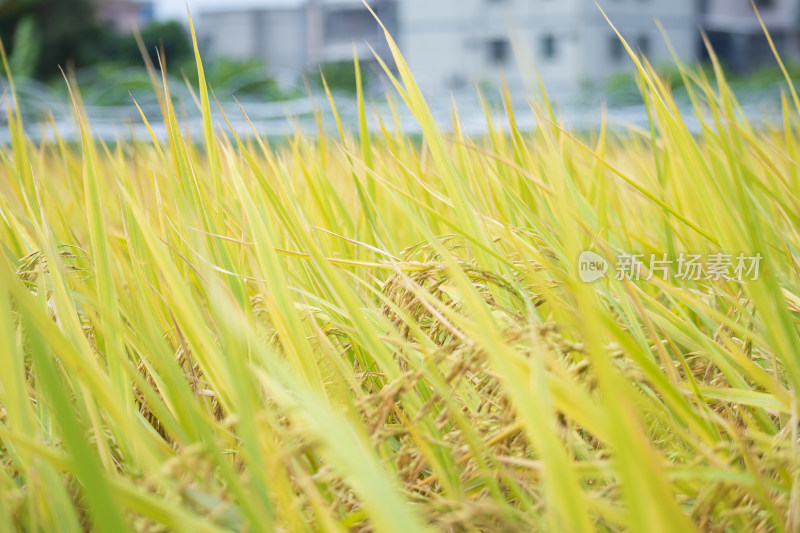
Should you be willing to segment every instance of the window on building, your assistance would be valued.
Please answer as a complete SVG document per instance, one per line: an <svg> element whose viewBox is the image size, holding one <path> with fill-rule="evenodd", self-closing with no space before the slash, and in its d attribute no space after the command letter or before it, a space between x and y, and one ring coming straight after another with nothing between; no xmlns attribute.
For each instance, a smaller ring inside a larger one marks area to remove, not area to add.
<svg viewBox="0 0 800 533"><path fill-rule="evenodd" d="M625 54L625 49L623 44L619 37L615 34L611 34L609 38L609 55L612 61L616 62L620 62L624 58Z"/></svg>
<svg viewBox="0 0 800 533"><path fill-rule="evenodd" d="M500 65L504 64L508 61L510 54L510 44L508 40L500 38L501 39L493 39L488 42L488 56L491 63Z"/></svg>
<svg viewBox="0 0 800 533"><path fill-rule="evenodd" d="M555 36L548 34L543 36L541 42L541 53L542 57L549 60L555 58L557 54L557 42Z"/></svg>
<svg viewBox="0 0 800 533"><path fill-rule="evenodd" d="M378 27L372 14L365 10L357 9L342 9L327 14L325 18L324 35L326 40L332 42L337 42L356 41L363 40L373 35L378 31Z"/></svg>
<svg viewBox="0 0 800 533"><path fill-rule="evenodd" d="M636 40L636 48L639 53L645 57L649 57L650 51L650 40L648 35L639 35Z"/></svg>

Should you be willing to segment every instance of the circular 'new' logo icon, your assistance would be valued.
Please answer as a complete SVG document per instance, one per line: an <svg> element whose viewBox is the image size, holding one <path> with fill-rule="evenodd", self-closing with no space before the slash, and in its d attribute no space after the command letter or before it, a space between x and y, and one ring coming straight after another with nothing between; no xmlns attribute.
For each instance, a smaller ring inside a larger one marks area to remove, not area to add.
<svg viewBox="0 0 800 533"><path fill-rule="evenodd" d="M578 263L580 280L584 282L589 283L593 282L605 276L608 271L608 262L602 257L596 253L589 251L584 251L580 254Z"/></svg>

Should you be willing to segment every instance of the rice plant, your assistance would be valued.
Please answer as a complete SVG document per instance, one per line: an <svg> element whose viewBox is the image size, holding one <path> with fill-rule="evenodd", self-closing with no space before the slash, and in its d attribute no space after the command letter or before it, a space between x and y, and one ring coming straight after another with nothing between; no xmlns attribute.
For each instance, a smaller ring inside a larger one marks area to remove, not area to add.
<svg viewBox="0 0 800 533"><path fill-rule="evenodd" d="M472 139L455 118L447 131L437 124L397 47L389 35L395 106L408 106L424 132L421 143L404 134L397 118L380 116L377 131L367 130L370 106L359 91L359 128L331 136L320 121L319 136L297 134L274 146L254 132L244 137L211 116L217 106L195 44L199 84L193 94L204 119L202 132L186 131L176 113L166 74L150 70L163 116L140 116L144 123L161 118L169 139L98 141L84 115L78 86L69 84L82 142L32 142L12 98L8 113L11 142L0 156L0 531L131 531L221 532L226 531L800 531L800 454L798 448L800 277L800 102L788 76L780 122L755 128L743 115L717 64L715 81L689 66L679 66L702 131L692 135L666 84L644 58L632 53L650 130L603 128L583 136L569 130L546 98L532 107L538 118L536 131L520 131L509 103L500 128L486 109L489 134ZM630 261L632 255L684 258L690 255L760 257L758 273L681 276ZM582 280L581 257L587 252L606 272L591 283Z"/></svg>

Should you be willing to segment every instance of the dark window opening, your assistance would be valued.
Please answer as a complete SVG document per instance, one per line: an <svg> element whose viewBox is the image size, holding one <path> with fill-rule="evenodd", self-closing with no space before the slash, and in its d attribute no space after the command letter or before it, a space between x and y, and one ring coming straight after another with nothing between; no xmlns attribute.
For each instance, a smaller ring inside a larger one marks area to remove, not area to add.
<svg viewBox="0 0 800 533"><path fill-rule="evenodd" d="M625 49L623 44L621 40L618 35L614 34L610 36L609 42L610 49L609 53L610 57L614 62L618 62L622 60L625 54Z"/></svg>
<svg viewBox="0 0 800 533"><path fill-rule="evenodd" d="M547 59L552 59L556 57L557 51L557 43L556 38L552 35L546 35L542 38L541 45L541 52L543 57Z"/></svg>
<svg viewBox="0 0 800 533"><path fill-rule="evenodd" d="M650 51L650 38L646 35L640 35L637 39L636 43L636 47L639 53L644 56L648 58Z"/></svg>
<svg viewBox="0 0 800 533"><path fill-rule="evenodd" d="M370 37L375 34L379 28L372 14L365 10L348 9L346 10L338 10L327 14L324 23L324 35L326 40L330 42L342 42L363 40Z"/></svg>
<svg viewBox="0 0 800 533"><path fill-rule="evenodd" d="M495 64L505 64L509 58L510 52L510 45L508 39L496 39L489 41L488 48L489 60Z"/></svg>

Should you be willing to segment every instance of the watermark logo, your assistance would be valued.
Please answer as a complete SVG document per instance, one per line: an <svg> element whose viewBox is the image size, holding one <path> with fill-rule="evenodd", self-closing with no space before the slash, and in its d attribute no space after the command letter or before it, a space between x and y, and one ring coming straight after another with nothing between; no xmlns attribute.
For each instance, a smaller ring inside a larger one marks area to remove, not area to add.
<svg viewBox="0 0 800 533"><path fill-rule="evenodd" d="M723 253L698 254L692 253L680 253L676 258L670 258L667 253L655 254L641 254L621 253L616 256L614 278L618 280L650 280L656 277L666 280L671 279L693 281L710 280L715 281L730 280L735 281L758 280L762 258L760 253L750 254L740 253L736 255ZM585 251L580 254L578 265L580 278L583 282L590 283L608 275L609 263L598 254L590 251Z"/></svg>
<svg viewBox="0 0 800 533"><path fill-rule="evenodd" d="M579 269L579 276L582 282L591 283L605 276L609 268L608 262L598 254L591 251L585 251L580 254L578 263Z"/></svg>

